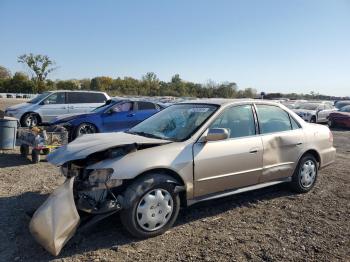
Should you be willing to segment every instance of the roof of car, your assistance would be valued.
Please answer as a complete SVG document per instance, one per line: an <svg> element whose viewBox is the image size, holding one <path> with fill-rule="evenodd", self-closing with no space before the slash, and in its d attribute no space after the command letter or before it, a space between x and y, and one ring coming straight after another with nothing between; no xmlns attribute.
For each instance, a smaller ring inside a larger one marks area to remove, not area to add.
<svg viewBox="0 0 350 262"><path fill-rule="evenodd" d="M182 103L186 104L187 103L206 104L223 105L235 103L243 103L248 102L246 103L257 102L262 102L268 104L274 104L274 105L279 104L281 104L273 101L265 100L251 99L247 98L239 99L233 99L215 98L208 98L210 99L205 99L189 100L181 102L179 103L183 104Z"/></svg>
<svg viewBox="0 0 350 262"><path fill-rule="evenodd" d="M94 93L106 93L102 91L86 90L51 90L47 92L79 92Z"/></svg>

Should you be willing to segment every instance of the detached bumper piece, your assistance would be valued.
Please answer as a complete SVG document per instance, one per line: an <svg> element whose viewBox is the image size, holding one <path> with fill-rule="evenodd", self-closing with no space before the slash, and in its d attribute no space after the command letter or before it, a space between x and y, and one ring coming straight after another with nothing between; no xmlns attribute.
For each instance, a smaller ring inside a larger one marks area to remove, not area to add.
<svg viewBox="0 0 350 262"><path fill-rule="evenodd" d="M74 234L80 222L80 217L76 208L73 195L73 189L74 177L65 181L65 183L55 190L41 206L35 212L30 222L29 228L31 233L38 243L42 245L47 251L54 255L58 255L63 247Z"/></svg>

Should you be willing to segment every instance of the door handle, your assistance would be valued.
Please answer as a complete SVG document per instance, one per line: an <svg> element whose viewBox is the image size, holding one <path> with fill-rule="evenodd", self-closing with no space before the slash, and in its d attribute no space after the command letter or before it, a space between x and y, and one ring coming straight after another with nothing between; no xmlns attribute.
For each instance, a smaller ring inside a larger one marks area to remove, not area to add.
<svg viewBox="0 0 350 262"><path fill-rule="evenodd" d="M259 151L258 150L257 148L253 148L249 150L249 153L251 154L255 154Z"/></svg>
<svg viewBox="0 0 350 262"><path fill-rule="evenodd" d="M302 145L303 143L302 142L298 142L297 144L296 142L296 146Z"/></svg>
<svg viewBox="0 0 350 262"><path fill-rule="evenodd" d="M128 114L127 117L131 117L135 116L135 113L130 113L132 114Z"/></svg>

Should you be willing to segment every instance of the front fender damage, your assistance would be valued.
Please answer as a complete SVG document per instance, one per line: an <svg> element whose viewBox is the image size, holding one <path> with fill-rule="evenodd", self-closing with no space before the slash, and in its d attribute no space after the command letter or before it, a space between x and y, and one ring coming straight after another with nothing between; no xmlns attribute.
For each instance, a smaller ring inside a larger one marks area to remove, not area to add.
<svg viewBox="0 0 350 262"><path fill-rule="evenodd" d="M31 233L38 243L42 245L47 251L54 255L58 255L65 244L74 234L80 222L80 218L74 202L73 189L74 177L66 180L64 184L57 188L39 208L35 212L30 222L29 228Z"/></svg>

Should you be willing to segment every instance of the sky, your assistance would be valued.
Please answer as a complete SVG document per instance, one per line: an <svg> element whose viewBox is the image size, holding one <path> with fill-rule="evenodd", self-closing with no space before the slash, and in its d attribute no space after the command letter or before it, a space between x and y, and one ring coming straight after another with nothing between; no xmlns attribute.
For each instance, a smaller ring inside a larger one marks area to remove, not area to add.
<svg viewBox="0 0 350 262"><path fill-rule="evenodd" d="M123 77L128 76L140 78L147 72L155 72L162 81L169 81L174 74L178 73L183 80L205 83L210 80L217 82L236 82L239 88L251 87L263 92L302 93L318 92L322 94L346 96L350 96L350 0L215 0L179 0L175 1L157 0L138 1L134 0L64 0L38 1L0 0L0 64L13 72L26 70L22 64L17 63L17 56L26 53L45 54L57 62L58 69L49 76L50 79L70 79L91 78L97 76Z"/></svg>

